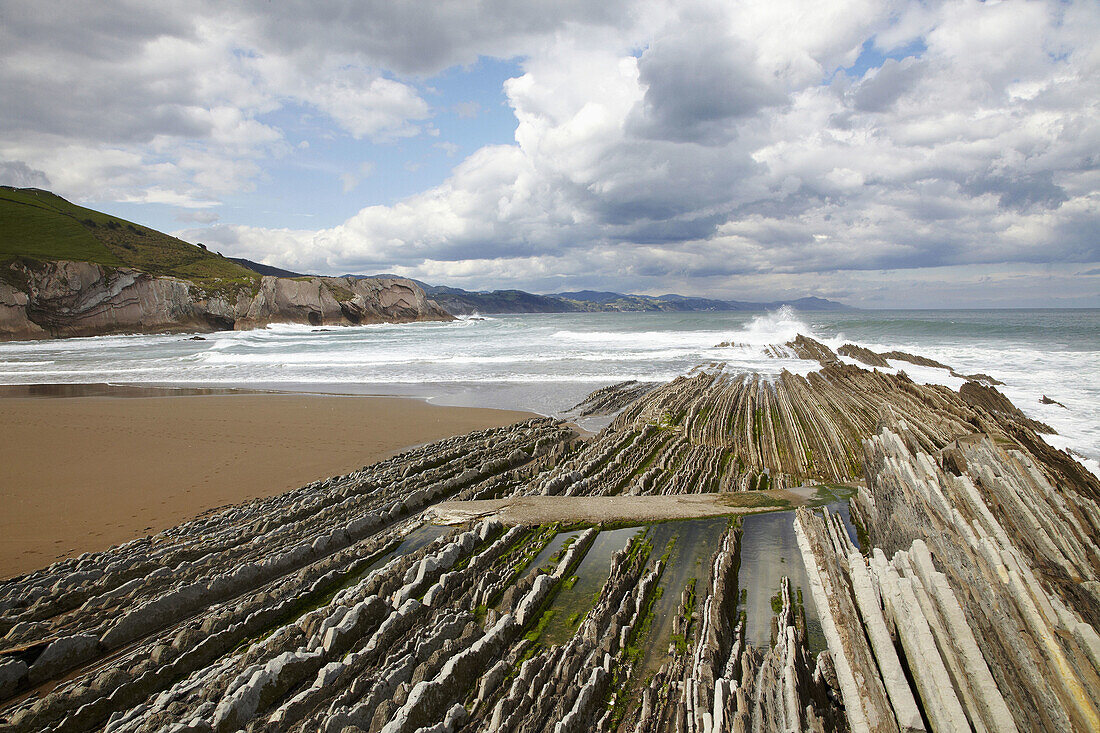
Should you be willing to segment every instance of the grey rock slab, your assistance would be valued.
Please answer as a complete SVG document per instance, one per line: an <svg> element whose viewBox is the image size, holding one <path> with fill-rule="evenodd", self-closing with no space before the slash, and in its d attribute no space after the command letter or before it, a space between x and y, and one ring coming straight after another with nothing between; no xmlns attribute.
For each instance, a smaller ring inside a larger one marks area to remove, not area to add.
<svg viewBox="0 0 1100 733"><path fill-rule="evenodd" d="M98 649L98 640L95 636L84 634L79 634L55 640L46 648L30 668L28 676L33 685L49 679L64 671L87 661L94 657Z"/></svg>
<svg viewBox="0 0 1100 733"><path fill-rule="evenodd" d="M11 659L0 661L0 701L14 695L19 686L27 677L29 667L21 660Z"/></svg>

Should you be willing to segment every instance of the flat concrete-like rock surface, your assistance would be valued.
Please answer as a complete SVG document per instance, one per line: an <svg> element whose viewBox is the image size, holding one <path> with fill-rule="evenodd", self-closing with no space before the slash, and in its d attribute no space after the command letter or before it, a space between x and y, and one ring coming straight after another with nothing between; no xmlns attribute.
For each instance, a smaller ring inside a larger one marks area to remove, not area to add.
<svg viewBox="0 0 1100 733"><path fill-rule="evenodd" d="M793 508L807 503L806 498L786 489L748 492L642 496L523 496L503 499L441 502L429 510L437 523L455 524L494 516L506 524L537 524L557 522L573 522L656 521L751 513Z"/></svg>

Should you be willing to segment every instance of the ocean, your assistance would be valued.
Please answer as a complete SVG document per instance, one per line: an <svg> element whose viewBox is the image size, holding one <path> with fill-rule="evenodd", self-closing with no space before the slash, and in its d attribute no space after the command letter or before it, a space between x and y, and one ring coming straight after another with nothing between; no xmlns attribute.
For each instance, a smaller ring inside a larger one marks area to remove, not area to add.
<svg viewBox="0 0 1100 733"><path fill-rule="evenodd" d="M1025 413L1054 427L1060 435L1047 437L1050 444L1073 451L1100 475L1100 310L1021 310L797 312L786 306L770 313L605 313L504 315L468 318L450 323L387 324L340 328L280 325L249 331L204 334L201 342L184 335L129 335L0 344L0 384L95 383L242 387L294 391L421 396L442 404L502 407L558 415L596 388L624 380L667 381L698 366L726 361L728 368L774 375L783 369L804 374L819 367L816 362L767 356L764 346L784 343L801 332L835 348L848 341L878 351L900 350L930 357L964 374L986 373L1006 383L1000 389ZM890 362L916 381L959 387L962 381L943 370ZM1065 405L1039 403L1044 395Z"/></svg>

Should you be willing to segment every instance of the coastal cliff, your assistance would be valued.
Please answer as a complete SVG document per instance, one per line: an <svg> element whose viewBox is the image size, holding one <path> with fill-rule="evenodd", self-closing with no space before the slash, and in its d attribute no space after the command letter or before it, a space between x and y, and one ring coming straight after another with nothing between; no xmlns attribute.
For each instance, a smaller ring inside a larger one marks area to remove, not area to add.
<svg viewBox="0 0 1100 733"><path fill-rule="evenodd" d="M114 333L240 330L277 322L310 324L314 326L452 319L450 315L427 297L421 288L411 281L397 278L369 279L313 277L292 279L263 276L242 284L233 282L213 287L170 276L155 276L137 269L66 260L40 262L23 258L8 262L0 273L0 341L99 335Z"/></svg>
<svg viewBox="0 0 1100 733"><path fill-rule="evenodd" d="M0 341L129 333L143 333L245 329L277 322L332 325L453 319L450 314L429 298L416 282L398 277L357 278L304 276L280 277L281 272L261 272L242 265L206 247L106 213L78 206L48 191L0 186Z"/></svg>

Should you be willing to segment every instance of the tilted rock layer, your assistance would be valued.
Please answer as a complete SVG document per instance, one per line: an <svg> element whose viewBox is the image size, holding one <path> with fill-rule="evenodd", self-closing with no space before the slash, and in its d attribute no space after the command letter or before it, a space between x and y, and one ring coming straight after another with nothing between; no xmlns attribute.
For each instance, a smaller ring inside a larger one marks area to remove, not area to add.
<svg viewBox="0 0 1100 733"><path fill-rule="evenodd" d="M958 392L823 359L829 365L805 378L784 374L773 381L711 369L643 393L597 395L592 403L634 399L603 432L587 440L561 422L544 418L450 439L276 497L243 504L105 552L82 556L0 584L0 731L321 731L328 733L656 731L759 731L1096 730L1100 722L1100 550L1100 484L1069 457L1045 445L1032 424L980 385ZM860 485L848 508L861 527L862 546L835 510L787 512L806 574L793 567L774 589L739 586L747 524L710 519L697 557L668 524L635 528L504 525L492 518L452 528L427 525L423 511L440 501L542 494L575 496L728 492L824 480ZM773 596L769 643L749 643L745 594Z"/></svg>
<svg viewBox="0 0 1100 733"><path fill-rule="evenodd" d="M452 319L448 313L426 297L422 289L410 280L394 278L324 278L292 279L263 276L257 288L230 285L216 292L207 292L182 279L155 276L128 268L110 268L87 262L57 261L40 264L14 260L0 279L0 339L28 339L140 332L201 331L243 329L279 322L331 325Z"/></svg>

